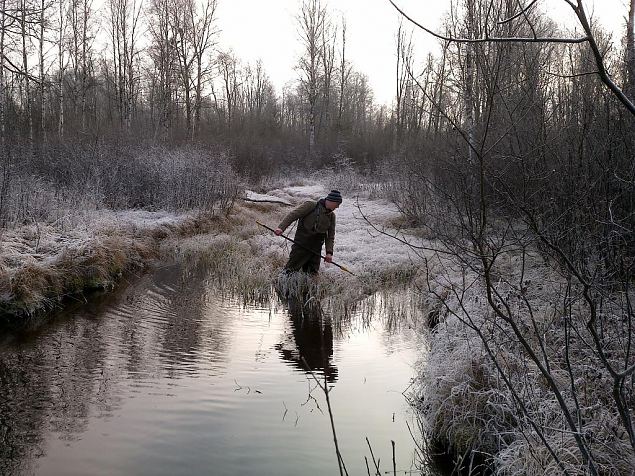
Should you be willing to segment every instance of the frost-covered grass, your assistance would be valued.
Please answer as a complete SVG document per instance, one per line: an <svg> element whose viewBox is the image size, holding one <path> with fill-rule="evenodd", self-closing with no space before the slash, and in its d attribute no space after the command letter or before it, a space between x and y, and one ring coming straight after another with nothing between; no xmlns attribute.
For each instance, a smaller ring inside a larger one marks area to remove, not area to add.
<svg viewBox="0 0 635 476"><path fill-rule="evenodd" d="M124 270L143 265L162 252L207 265L219 289L249 301L276 305L275 292L300 296L336 317L348 316L362 305L388 307L397 320L411 313L427 314L437 323L422 354L417 399L428 432L459 455L479 454L497 474L588 474L588 468L580 450L581 443L589 451L600 474L632 474L635 470L634 452L613 399L613 382L588 330L589 310L579 284L566 279L566 274L530 247L501 251L490 273L493 298L488 302L486 284L478 260L430 251L444 247L409 225L395 205L380 196L378 187L360 186L361 180L338 181L327 172L311 180L281 179L275 188L246 191L247 198L293 204L325 196L331 188L339 188L345 200L338 210L334 260L354 272L354 276L324 262L317 277L296 274L289 277L280 275L290 250L290 243L257 225L257 219L274 229L291 207L280 203L238 202L227 216L204 218L186 214L141 211L70 214L63 220L47 225L29 224L0 235L0 300L5 311L28 311L54 305L61 296L90 287L111 285ZM618 369L629 359L632 320L623 311L635 298L616 290L603 294L598 307L602 347L608 363ZM621 387L630 416L635 403L632 375ZM415 250L380 230L423 248ZM568 412L576 426L575 434L564 416ZM497 310L511 317L507 322ZM403 299L403 288L411 300ZM285 232L293 238L294 228Z"/></svg>
<svg viewBox="0 0 635 476"><path fill-rule="evenodd" d="M417 402L430 434L457 455L466 456L466 467L473 455L497 474L590 474L582 449L589 453L598 474L635 474L635 452L628 438L627 425L619 414L614 397L614 382L589 332L590 306L584 299L582 286L552 259L548 259L533 246L518 246L510 242L489 271L493 296L489 302L484 274L478 259L443 253L449 250L430 238L432 234L407 227L411 224L392 203L377 196L380 188L366 189L353 179L348 190L341 183L323 181L331 175L319 174L325 185L322 194L335 187L342 191L346 201L337 212L338 223L334 258L361 276L356 282L334 267L324 268L319 281L328 284L313 291L328 303L330 294L341 296L340 302L349 305L365 293L399 282L415 283L425 304L423 311L438 322L422 355ZM622 370L626 362L632 363L631 337L633 291L607 288L595 295L602 351L613 369ZM276 191L274 195L290 199L314 194L317 190L295 184ZM377 228L393 233L401 229L400 237L425 248L415 252L392 238L380 234L361 217L362 211ZM635 403L633 375L620 388L631 419ZM274 253L279 244L276 237L262 235L262 246ZM358 195L361 212L349 200ZM510 319L506 322L495 310L499 309ZM477 253L466 246L466 253Z"/></svg>
<svg viewBox="0 0 635 476"><path fill-rule="evenodd" d="M262 299L273 292L272 282L284 294L302 294L320 302L323 309L337 316L346 315L366 297L382 289L404 286L412 282L419 270L411 249L378 232L363 218L358 206L375 227L382 228L399 217L399 211L387 200L370 197L368 193L340 188L345 200L336 213L337 221L335 242L334 261L350 270L354 275L345 272L335 266L322 262L318 276L307 280L305 276L279 277L290 251L291 243L256 224L256 219L274 229L291 208L277 204L248 202L235 208L228 220L229 226L224 232L193 237L180 243L178 249L181 254L192 259L203 259L212 265L214 276L224 288L242 296L254 296ZM247 197L270 201L277 200L295 204L324 197L333 186L323 181L292 179L288 185L266 191L247 192ZM292 227L284 232L292 238L296 229Z"/></svg>
<svg viewBox="0 0 635 476"><path fill-rule="evenodd" d="M613 380L598 353L588 328L590 310L583 300L581 287L567 281L555 266L547 263L535 252L523 253L510 251L500 256L494 269L493 300L489 304L483 276L452 260L437 256L428 260L429 273L427 282L429 306L440 315L419 378L419 407L432 434L458 454L469 457L476 452L499 474L589 474L589 468L580 449L581 443L590 453L599 474L633 474L635 470L635 454L613 398ZM625 312L625 295L616 292L604 297L599 313L603 351L616 370L628 361L630 321ZM634 402L632 378L621 388L631 417ZM563 405L571 416L582 442L576 441L574 432L565 417ZM510 322L500 317L494 306L511 317ZM528 348L536 354L538 363L530 356Z"/></svg>
<svg viewBox="0 0 635 476"><path fill-rule="evenodd" d="M103 210L69 214L66 220L47 224L35 223L3 231L0 237L0 314L7 320L14 321L57 306L63 298L86 290L113 286L125 271L146 267L150 260L158 256L158 245L164 238L191 234L206 230L220 220L216 216L191 213L152 212L140 210L118 211Z"/></svg>
<svg viewBox="0 0 635 476"><path fill-rule="evenodd" d="M36 152L15 146L0 162L0 317L15 321L17 316L28 316L37 311L55 306L65 297L91 288L111 286L126 270L145 266L157 253L158 242L170 236L190 235L209 230L213 216L225 213L242 193L242 183L232 168L227 150L195 147L168 148L93 142L50 144Z"/></svg>

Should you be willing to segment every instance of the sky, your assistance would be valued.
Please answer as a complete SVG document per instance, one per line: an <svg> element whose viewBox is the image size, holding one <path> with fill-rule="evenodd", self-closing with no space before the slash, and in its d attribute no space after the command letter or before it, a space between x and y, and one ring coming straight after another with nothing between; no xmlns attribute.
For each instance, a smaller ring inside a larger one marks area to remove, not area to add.
<svg viewBox="0 0 635 476"><path fill-rule="evenodd" d="M298 78L298 73L294 69L300 55L298 33L295 19L303 0L218 0L217 25L220 31L218 41L221 48L231 48L242 61L253 62L261 59L267 73L280 94L285 84ZM400 15L387 0L324 0L333 19L345 17L347 22L347 55L356 70L366 74L374 91L376 102L380 104L390 104L394 96L395 84L395 38ZM593 12L604 26L614 32L614 36L617 40L623 32L627 11L626 0L585 0L588 10ZM419 23L432 28L438 26L450 4L450 0L396 0L397 4ZM539 0L559 22L573 25L574 17L564 0ZM438 43L422 30L416 30L413 37L418 58L424 58L429 51L436 52Z"/></svg>

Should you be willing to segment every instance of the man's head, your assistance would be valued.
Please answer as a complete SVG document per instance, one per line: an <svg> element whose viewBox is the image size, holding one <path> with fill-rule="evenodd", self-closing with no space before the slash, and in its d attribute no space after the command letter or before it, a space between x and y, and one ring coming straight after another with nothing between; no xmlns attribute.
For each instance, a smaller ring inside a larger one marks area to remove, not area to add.
<svg viewBox="0 0 635 476"><path fill-rule="evenodd" d="M341 193L337 190L331 190L325 199L325 207L329 210L334 210L339 207L342 202L342 198Z"/></svg>

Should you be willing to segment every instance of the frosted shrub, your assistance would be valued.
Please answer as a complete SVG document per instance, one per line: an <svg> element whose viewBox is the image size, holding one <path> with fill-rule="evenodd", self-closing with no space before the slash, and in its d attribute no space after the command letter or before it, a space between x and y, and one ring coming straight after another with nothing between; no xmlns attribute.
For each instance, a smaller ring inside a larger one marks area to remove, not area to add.
<svg viewBox="0 0 635 476"><path fill-rule="evenodd" d="M81 208L90 209L96 206L94 197L90 196L89 190L85 190L83 194L75 188L62 190L49 180L42 177L20 173L14 173L4 186L4 195L0 200L0 226L7 227L37 222L57 222L70 210Z"/></svg>
<svg viewBox="0 0 635 476"><path fill-rule="evenodd" d="M440 203L435 199L433 187L421 172L421 170L408 168L402 171L399 161L397 164L391 163L387 164L383 167L381 184L382 194L388 199L395 203L405 218L413 225L421 225L427 223L430 219L430 214L440 209L431 205Z"/></svg>
<svg viewBox="0 0 635 476"><path fill-rule="evenodd" d="M132 148L120 148L107 143L90 146L79 144L60 144L51 146L35 155L16 146L14 156L0 158L0 227L10 228L30 222L64 223L68 218L90 210L104 208L119 210L134 208L153 210L203 210L221 213L228 211L241 191L241 182L231 166L229 157L224 149L213 150L198 148L167 149L163 148L136 150ZM21 155L25 156L24 160L16 160Z"/></svg>
<svg viewBox="0 0 635 476"><path fill-rule="evenodd" d="M313 181L320 182L325 184L332 189L337 189L348 196L356 195L361 192L372 191L374 187L372 180L361 172L353 159L342 154L334 154L326 167L313 174Z"/></svg>
<svg viewBox="0 0 635 476"><path fill-rule="evenodd" d="M228 209L233 203L239 192L240 183L238 177L231 168L226 152L218 151L214 154L201 149L188 148L171 151L159 149L153 149L139 157L139 161L143 164L144 176L150 179L143 193L147 202L160 209L186 210L193 209L213 210L217 209L223 211Z"/></svg>

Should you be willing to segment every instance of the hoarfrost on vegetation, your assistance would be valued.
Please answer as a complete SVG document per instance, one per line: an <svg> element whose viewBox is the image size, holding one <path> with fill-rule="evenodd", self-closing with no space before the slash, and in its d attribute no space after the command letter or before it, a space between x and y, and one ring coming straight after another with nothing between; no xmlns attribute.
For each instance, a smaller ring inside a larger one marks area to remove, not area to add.
<svg viewBox="0 0 635 476"><path fill-rule="evenodd" d="M0 236L0 258L5 267L9 269L17 267L28 261L47 262L54 262L61 252L68 250L84 248L100 236L121 233L133 234L137 233L141 234L165 226L177 226L192 216L192 214L178 214L164 211L128 210L121 211L105 210L92 210L75 214L67 220L62 220L52 224L36 223L4 231Z"/></svg>
<svg viewBox="0 0 635 476"><path fill-rule="evenodd" d="M431 335L430 350L423 363L419 379L419 406L432 433L462 455L476 450L492 464L497 474L545 474L560 473L563 466L569 474L587 474L587 467L551 385L557 386L570 412L577 416L578 431L583 434L601 474L631 474L635 469L633 453L625 431L619 432L620 419L612 397L613 383L591 343L593 339L588 331L588 310L583 302L581 289L567 280L556 267L547 263L535 252L522 253L510 251L502 256L492 273L499 278L493 285L493 305L510 310L515 325L546 367L551 383L531 358L510 325L497 315L487 298L487 291L481 275L474 270L440 256L428 259L429 306L438 314L438 324ZM623 337L628 333L627 324L620 316L619 292L606 297L602 307L608 318L604 320L603 329L606 345L604 350L616 367L626 359ZM562 466L556 463L542 437L557 456Z"/></svg>
<svg viewBox="0 0 635 476"><path fill-rule="evenodd" d="M391 269L407 268L414 265L415 256L408 246L376 231L363 218L357 207L357 200L362 211L375 225L389 226L390 222L399 218L399 212L392 202L382 199L370 199L363 193L356 195L348 194L346 190L342 190L343 202L336 212L336 225L334 261L345 266L356 274L367 275ZM269 195L277 197L290 197L296 204L304 200L325 198L331 188L320 185L287 187L269 192ZM269 233L254 237L265 252L288 254L290 243ZM321 270L330 279L334 275L353 279L335 266L323 262ZM281 209L277 216L272 217L271 227L275 229L287 211ZM284 231L287 236L293 238L295 228L290 228ZM415 236L407 236L410 240L415 240Z"/></svg>
<svg viewBox="0 0 635 476"><path fill-rule="evenodd" d="M384 227L401 216L393 203L383 199L371 198L367 192L340 187L344 200L335 213L337 222L335 240L334 261L350 270L356 276L343 272L338 266L322 262L318 279L291 285L284 279L283 287L300 288L305 285L311 287L311 295L320 300L323 308L335 315L345 315L367 296L392 285L408 285L416 274L415 256L407 245L396 242L391 238L375 231L363 218L357 207L358 203L364 214L371 219L375 226ZM268 203L248 203L237 207L231 217L232 227L226 230L217 230L214 234L195 236L180 242L177 246L179 252L194 259L202 256L214 264L215 274L226 290L233 287L240 295L251 294L266 296L273 282L282 283L277 279L287 259L291 248L290 242L257 225L256 219L274 229L292 208ZM277 183L278 187L268 190L259 189L258 195L263 200L287 200L295 206L306 200L317 200L326 196L333 187L332 182L293 178ZM294 238L295 224L284 232L289 238ZM384 296L381 306L388 307L390 297ZM396 304L393 311L401 312ZM408 239L415 240L414 236L407 235Z"/></svg>
<svg viewBox="0 0 635 476"><path fill-rule="evenodd" d="M537 474L543 471L556 472L560 469L540 438L544 438L571 474L584 474L585 467L548 382L509 329L493 312L481 275L468 265L446 254L415 250L375 230L384 228L393 235L402 215L395 205L377 194L377 188L364 186L370 182L358 181L349 188L337 184L345 200L336 213L337 221L334 260L350 269L358 278L342 272L339 268L323 263L318 280L286 282L291 287L311 286L315 296L335 315L343 315L357 302L381 289L384 283L416 283L423 295L414 294L416 312L436 315L437 323L422 359L418 400L428 428L458 451L476 450L489 457L500 474ZM630 473L635 466L626 435L615 431L620 421L611 403L611 384L588 344L584 303L579 300L580 292L573 288L567 314L563 313L563 291L570 286L556 267L545 262L537 251L509 251L501 254L493 271L497 279L493 286L513 312L515 321L536 350L542 339L551 377L571 407L579 406L580 429L586 436L601 471ZM287 259L291 244L256 225L257 219L275 228L290 208L275 204L236 205L228 218L219 220L210 232L173 240L166 245L187 258L202 255L212 263L221 290L236 290L249 299L271 301L271 285ZM85 211L83 223L31 224L3 234L0 274L6 277L17 265L39 265L63 254L63 250L94 246L105 236L126 237L184 223L188 215L137 210L121 212ZM323 197L335 186L332 179L306 185L296 179L290 183L246 196L287 201L294 204ZM606 350L612 362L623 361L622 349L623 323L618 314L606 320L605 333L614 336ZM432 249L441 247L440 243L423 239L416 230L400 229L400 238ZM621 305L612 295L603 308L607 316ZM508 378L526 406L525 412L502 377ZM7 291L0 278L0 297L7 298ZM567 342L570 355L568 364L563 352ZM574 330L565 337L564 325ZM542 434L537 434L532 425L538 425ZM374 226L361 217L360 209ZM285 231L293 238L293 228Z"/></svg>
<svg viewBox="0 0 635 476"><path fill-rule="evenodd" d="M91 210L68 215L70 219L51 223L34 223L7 230L0 234L0 314L17 315L30 314L40 309L53 307L66 295L80 292L86 289L112 286L125 270L145 267L150 259L157 256L156 242L175 233L191 233L210 219L193 212L178 214L164 211L130 210L123 211L101 210Z"/></svg>

